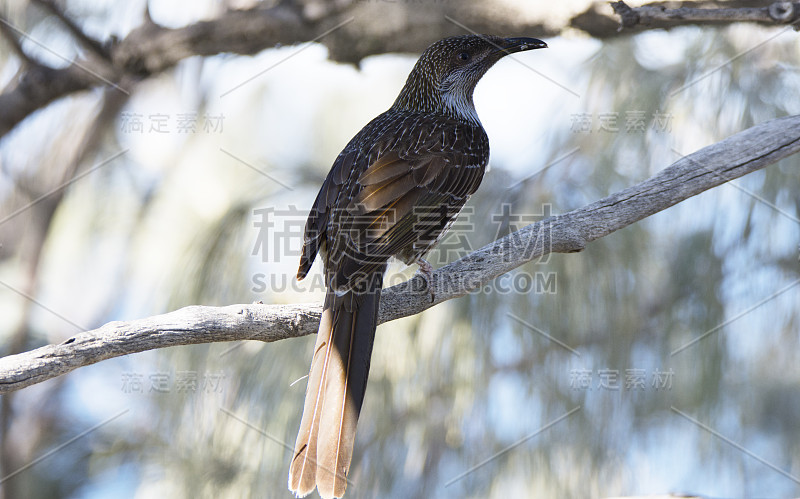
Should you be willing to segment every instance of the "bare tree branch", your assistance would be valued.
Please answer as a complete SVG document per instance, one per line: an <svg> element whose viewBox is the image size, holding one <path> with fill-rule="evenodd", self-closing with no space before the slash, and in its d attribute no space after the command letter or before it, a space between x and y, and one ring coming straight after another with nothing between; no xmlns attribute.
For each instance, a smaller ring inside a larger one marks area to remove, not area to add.
<svg viewBox="0 0 800 499"><path fill-rule="evenodd" d="M317 0L284 0L269 8L260 6L247 10L229 10L217 18L174 29L158 26L145 15L142 25L120 40L96 41L82 33L77 23L64 15L48 0L35 1L53 13L81 43L90 48L90 55L62 69L49 68L38 63L32 64L0 97L0 138L34 111L66 95L104 85L115 87L123 93L129 92L132 83L170 69L184 59L194 56L210 56L225 53L250 55L280 44L287 45L314 40L332 28L342 26L318 40L327 47L332 61L356 63L368 55L391 52L420 52L438 38L465 33L461 25L474 31L512 36L556 36L567 28L579 29L596 38L623 36L638 30L671 27L680 24L705 22L709 12L724 11L757 12L753 14L714 18L720 22L760 22L774 25L795 22L800 11L797 3L777 2L770 7L748 8L742 5L760 4L757 0L723 2L736 8L710 10L693 8L701 2L682 2L680 9L666 9L658 3L632 9L617 1L618 18L606 3L586 1L586 7L559 7L567 13L555 20L554 10L531 9L515 10L501 2L474 0L423 2L344 0L333 2ZM12 41L12 47L28 60L15 40L26 35L23 29L0 17L0 32ZM538 16L521 16L525 10L536 10ZM635 29L620 31L620 16L623 27Z"/></svg>
<svg viewBox="0 0 800 499"><path fill-rule="evenodd" d="M101 42L89 36L70 18L54 3L50 0L31 0L31 2L40 6L48 12L56 17L70 32L74 37L80 41L82 45L93 52L97 56L104 59L109 59L108 51L104 48Z"/></svg>
<svg viewBox="0 0 800 499"><path fill-rule="evenodd" d="M747 22L774 25L792 24L800 20L800 2L776 2L768 6L755 8L751 7L710 8L696 8L682 6L678 8L667 8L660 3L631 8L624 1L610 2L615 13L621 18L621 28L631 28L639 26L650 28L663 28L689 24Z"/></svg>
<svg viewBox="0 0 800 499"><path fill-rule="evenodd" d="M714 187L765 167L800 151L800 114L772 120L748 129L682 158L649 179L582 208L532 224L436 271L431 283L436 299L431 302L419 276L383 291L379 319L381 323L418 313L436 304L479 290L493 279L525 263L552 252L567 253L580 251L589 243ZM81 333L58 345L51 345L0 359L0 393L5 393L38 383L105 359L148 350L172 346L236 340L258 340L268 342L311 334L317 330L321 305L273 305L253 304L221 307L190 306L167 314L126 322L113 322L91 331Z"/></svg>
<svg viewBox="0 0 800 499"><path fill-rule="evenodd" d="M259 8L246 11L230 11L214 21L201 22L179 29L164 28L147 21L121 41L109 48L110 60L103 58L82 59L60 70L37 65L21 77L18 83L0 96L0 138L32 112L65 95L99 86L143 79L172 67L183 59L196 55L213 55L226 52L241 54L253 54L279 43L296 43L314 38L317 25L303 20L296 8L282 4L270 9ZM28 36L19 28L0 18L7 31L14 30L21 36ZM118 86L119 91L128 92L125 88Z"/></svg>

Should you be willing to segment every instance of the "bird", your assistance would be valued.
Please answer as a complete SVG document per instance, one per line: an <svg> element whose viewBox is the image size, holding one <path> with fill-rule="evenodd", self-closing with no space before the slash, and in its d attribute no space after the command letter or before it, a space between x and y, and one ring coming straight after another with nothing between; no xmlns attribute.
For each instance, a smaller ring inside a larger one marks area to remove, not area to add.
<svg viewBox="0 0 800 499"><path fill-rule="evenodd" d="M298 497L304 497L316 488L323 499L344 496L353 453L356 428L366 389L384 274L392 256L409 265L416 264L429 284L433 267L423 258L450 227L469 198L479 187L489 158L489 139L481 124L473 102L473 92L479 80L497 61L509 54L547 47L546 43L536 38L483 35L452 36L435 42L422 53L392 106L357 133L338 155L322 185L307 218L297 279L306 278L318 254L323 262L326 294L307 382L303 413L290 464L288 487Z"/></svg>

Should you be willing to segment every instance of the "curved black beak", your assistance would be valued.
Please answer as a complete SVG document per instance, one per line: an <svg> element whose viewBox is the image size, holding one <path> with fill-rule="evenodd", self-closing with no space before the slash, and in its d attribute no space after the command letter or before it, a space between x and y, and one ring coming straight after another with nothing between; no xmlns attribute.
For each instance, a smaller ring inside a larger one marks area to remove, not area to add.
<svg viewBox="0 0 800 499"><path fill-rule="evenodd" d="M498 51L501 51L507 54L548 47L544 41L535 38L521 37L517 37L513 38L505 38L498 46Z"/></svg>

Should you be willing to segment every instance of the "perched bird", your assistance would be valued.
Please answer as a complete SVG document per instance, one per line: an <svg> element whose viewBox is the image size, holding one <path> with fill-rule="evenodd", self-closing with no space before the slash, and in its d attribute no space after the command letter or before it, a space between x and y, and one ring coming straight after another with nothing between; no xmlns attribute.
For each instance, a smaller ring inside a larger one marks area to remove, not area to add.
<svg viewBox="0 0 800 499"><path fill-rule="evenodd" d="M473 89L490 67L507 54L546 47L543 41L532 38L504 38L487 35L470 35L441 39L423 52L392 107L366 125L341 151L322 186L307 219L298 279L306 277L318 253L322 258L327 291L307 383L304 410L290 466L289 489L299 496L307 495L316 487L323 498L343 496L352 456L357 423L366 388L383 279L389 257L395 256L407 264L416 263L430 279L431 266L422 259L451 225L471 194L479 188L489 156L489 142L473 104Z"/></svg>

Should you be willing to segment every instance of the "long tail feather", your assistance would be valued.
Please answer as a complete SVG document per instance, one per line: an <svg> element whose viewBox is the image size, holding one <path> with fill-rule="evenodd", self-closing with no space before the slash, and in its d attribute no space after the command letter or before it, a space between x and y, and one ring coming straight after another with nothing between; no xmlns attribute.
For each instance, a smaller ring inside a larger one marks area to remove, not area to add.
<svg viewBox="0 0 800 499"><path fill-rule="evenodd" d="M337 297L331 290L327 294L309 375L303 414L289 473L289 487L299 498L309 494L316 486L324 499L343 496L347 485L347 476L352 457L357 423L366 387L380 298L380 286L367 293Z"/></svg>

